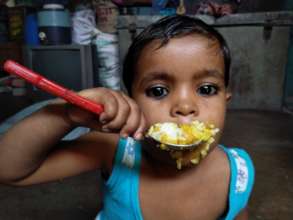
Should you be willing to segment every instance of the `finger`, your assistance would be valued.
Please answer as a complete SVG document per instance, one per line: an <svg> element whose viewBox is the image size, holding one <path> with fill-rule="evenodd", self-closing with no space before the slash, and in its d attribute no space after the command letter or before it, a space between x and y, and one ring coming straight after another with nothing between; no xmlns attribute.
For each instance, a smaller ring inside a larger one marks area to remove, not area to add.
<svg viewBox="0 0 293 220"><path fill-rule="evenodd" d="M99 120L101 124L105 124L109 121L113 120L115 117L118 111L118 103L115 96L107 89L105 88L95 88L97 89L85 90L80 94L86 94L86 97L98 103L103 105L104 109L104 110L99 116Z"/></svg>
<svg viewBox="0 0 293 220"><path fill-rule="evenodd" d="M146 132L147 128L147 123L145 117L143 113L141 113L141 116L139 126L135 132L134 135L133 135L136 140L142 140L144 137L144 133Z"/></svg>
<svg viewBox="0 0 293 220"><path fill-rule="evenodd" d="M130 108L130 113L125 124L124 125L121 130L120 133L122 136L128 136L134 134L134 133L138 128L140 124L141 119L141 115L142 113L139 108L135 101L125 95L124 95L126 100L128 101Z"/></svg>
<svg viewBox="0 0 293 220"><path fill-rule="evenodd" d="M103 126L103 129L106 129L114 131L120 130L124 125L126 123L130 113L130 106L126 98L121 94L123 93L116 92L112 92L114 97L115 97L118 104L118 110L114 118L109 122Z"/></svg>

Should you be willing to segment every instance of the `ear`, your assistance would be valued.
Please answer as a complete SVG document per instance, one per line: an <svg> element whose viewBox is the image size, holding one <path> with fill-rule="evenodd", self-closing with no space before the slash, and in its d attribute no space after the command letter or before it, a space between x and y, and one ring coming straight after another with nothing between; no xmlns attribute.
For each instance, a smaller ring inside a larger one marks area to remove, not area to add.
<svg viewBox="0 0 293 220"><path fill-rule="evenodd" d="M232 93L228 91L227 93L226 91L226 102L230 102L230 101L232 97Z"/></svg>

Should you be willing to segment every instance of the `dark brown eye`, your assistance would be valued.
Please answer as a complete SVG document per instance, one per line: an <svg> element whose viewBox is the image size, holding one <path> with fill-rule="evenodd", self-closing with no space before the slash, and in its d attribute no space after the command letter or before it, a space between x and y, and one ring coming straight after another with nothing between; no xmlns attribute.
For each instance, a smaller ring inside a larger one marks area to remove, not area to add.
<svg viewBox="0 0 293 220"><path fill-rule="evenodd" d="M146 95L149 97L160 99L164 97L169 93L168 89L162 86L153 86L149 88L146 91Z"/></svg>
<svg viewBox="0 0 293 220"><path fill-rule="evenodd" d="M215 95L217 94L219 89L218 88L218 87L214 85L206 84L207 85L203 85L198 88L197 93L202 96L210 96Z"/></svg>

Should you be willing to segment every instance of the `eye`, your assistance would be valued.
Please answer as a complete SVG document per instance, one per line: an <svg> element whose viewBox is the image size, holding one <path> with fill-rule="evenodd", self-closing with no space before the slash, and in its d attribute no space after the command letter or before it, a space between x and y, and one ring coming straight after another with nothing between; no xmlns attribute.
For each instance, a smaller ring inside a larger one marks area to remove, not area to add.
<svg viewBox="0 0 293 220"><path fill-rule="evenodd" d="M159 99L165 97L169 93L168 89L162 86L153 86L149 88L146 91L146 95L149 97L151 97Z"/></svg>
<svg viewBox="0 0 293 220"><path fill-rule="evenodd" d="M200 86L197 90L197 93L202 96L210 96L215 95L217 94L219 89L218 86L214 85L207 84L205 85Z"/></svg>

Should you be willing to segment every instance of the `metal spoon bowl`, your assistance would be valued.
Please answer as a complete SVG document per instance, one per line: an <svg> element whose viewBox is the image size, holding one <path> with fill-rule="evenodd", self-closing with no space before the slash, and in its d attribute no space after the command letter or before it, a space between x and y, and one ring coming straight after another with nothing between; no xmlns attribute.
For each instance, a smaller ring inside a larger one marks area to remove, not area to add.
<svg viewBox="0 0 293 220"><path fill-rule="evenodd" d="M157 146L163 145L162 144L166 146L167 149L175 150L178 151L191 150L197 147L204 142L201 140L198 141L191 144L185 144L187 145L179 144L163 143L158 140L157 140L151 136L147 135L146 138L147 139Z"/></svg>

